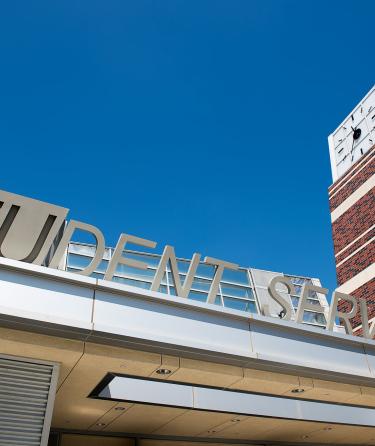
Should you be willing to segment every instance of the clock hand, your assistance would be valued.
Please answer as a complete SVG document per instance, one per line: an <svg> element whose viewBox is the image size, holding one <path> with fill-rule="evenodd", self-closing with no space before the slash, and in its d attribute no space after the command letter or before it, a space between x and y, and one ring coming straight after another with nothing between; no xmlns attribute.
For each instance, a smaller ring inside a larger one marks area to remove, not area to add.
<svg viewBox="0 0 375 446"><path fill-rule="evenodd" d="M360 138L362 132L360 128L358 128L357 129L358 125L353 128L353 126L351 126L351 128L353 131L353 140L352 144L351 153L353 152L354 142Z"/></svg>
<svg viewBox="0 0 375 446"><path fill-rule="evenodd" d="M350 153L351 153L351 160L353 163L354 157L353 153L354 143L357 138L356 137L356 129L357 125L354 129L353 126L351 126L351 128L353 131L353 138L352 145Z"/></svg>

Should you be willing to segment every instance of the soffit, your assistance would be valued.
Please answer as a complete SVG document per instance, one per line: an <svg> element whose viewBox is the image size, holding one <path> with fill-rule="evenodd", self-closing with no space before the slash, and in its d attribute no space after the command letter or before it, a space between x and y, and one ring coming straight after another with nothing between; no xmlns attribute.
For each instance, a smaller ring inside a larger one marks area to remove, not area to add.
<svg viewBox="0 0 375 446"><path fill-rule="evenodd" d="M230 444L231 440L252 442L253 441L332 444L375 445L375 428L371 428L312 422L256 417L238 417L232 414L220 414L209 412L194 411L165 407L146 405L133 405L105 427L92 427L92 431L102 435L121 432L136 433L143 432L144 435L164 435L196 438L198 443L185 441L151 440L141 440L142 446L169 446L185 444L189 446L197 446L201 437L213 441L209 445L215 444L215 439L227 440ZM197 435L203 426L204 429Z"/></svg>
<svg viewBox="0 0 375 446"><path fill-rule="evenodd" d="M79 429L93 429L96 424L102 422L107 425L115 419L119 418L117 424L121 425L120 421L121 411L115 410L117 403L113 401L96 400L87 397L109 372L145 377L150 377L210 386L293 397L343 403L370 405L375 405L375 388L361 388L357 386L271 372L267 372L227 365L132 350L118 347L90 343L86 343L85 352L57 392L53 422L53 427ZM156 425L155 429L168 429L163 425L170 422L174 418L163 417L164 424ZM167 368L172 372L168 375L164 376L155 373L159 368ZM172 432L180 429L178 419L174 424L169 426ZM305 392L298 394L291 391L297 388L303 388ZM148 409L136 409L143 413L148 413ZM126 415L137 412L134 409Z"/></svg>
<svg viewBox="0 0 375 446"><path fill-rule="evenodd" d="M4 328L0 328L0 351L4 354L36 359L52 361L60 363L59 387L64 383L57 395L55 417L55 421L68 420L79 413L87 412L87 420L77 421L77 428L86 429L114 405L109 402L90 400L86 397L103 378L109 372L165 379L189 383L278 395L283 395L300 398L359 405L375 406L375 388L347 384L295 376L228 365L140 351L91 343L84 343L80 341ZM171 370L171 374L166 376L157 375L156 370L161 367ZM304 392L300 394L291 392L296 388L304 388ZM73 405L73 400L77 408L72 412L67 409Z"/></svg>
<svg viewBox="0 0 375 446"><path fill-rule="evenodd" d="M256 417L249 417L237 423L228 424L214 428L215 432L211 432L207 437L214 439L214 438L238 440L271 441L283 441L299 443L329 443L350 444L354 445L361 444L375 444L375 428L371 428L339 425L291 420L271 419Z"/></svg>
<svg viewBox="0 0 375 446"><path fill-rule="evenodd" d="M59 362L61 366L60 385L56 398L53 427L110 432L137 432L146 434L188 436L252 440L287 441L331 443L375 444L375 429L350 426L327 425L300 421L238 416L223 413L195 411L186 409L145 405L91 399L87 397L108 372L133 375L154 377L198 384L281 395L290 393L293 388L301 386L305 389L302 398L367 405L375 405L375 388L362 387L277 373L261 371L213 363L90 343L85 344L84 355L82 342L15 330L0 328L0 348L2 353ZM161 367L170 369L172 373L165 378L155 373ZM126 410L116 410L119 406ZM300 394L290 394L296 397Z"/></svg>

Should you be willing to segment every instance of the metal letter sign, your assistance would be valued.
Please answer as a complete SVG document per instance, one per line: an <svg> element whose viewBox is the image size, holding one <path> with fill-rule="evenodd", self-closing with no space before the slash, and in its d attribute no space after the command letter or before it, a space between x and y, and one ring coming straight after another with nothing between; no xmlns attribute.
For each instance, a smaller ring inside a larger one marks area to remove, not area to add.
<svg viewBox="0 0 375 446"><path fill-rule="evenodd" d="M12 259L40 265L44 262L51 247L59 232L65 224L68 209L3 191L0 191L0 252L1 256Z"/></svg>
<svg viewBox="0 0 375 446"><path fill-rule="evenodd" d="M104 236L98 228L89 224L72 220L66 226L66 220L68 209L0 190L0 256L19 261L55 268L59 268L61 261L64 257L73 234L77 229L89 232L96 240L96 251L89 265L77 273L89 276L102 260L105 248ZM170 246L166 246L150 290L157 291L159 288L166 264L170 262L171 272L176 288L176 296L185 298L188 296L193 279L200 260L200 254L195 253L192 258L186 279L182 287L180 280L174 248ZM327 330L333 330L336 318L342 319L348 335L353 333L350 320L357 312L357 302L354 297L334 291L327 324ZM127 234L121 234L109 266L104 276L105 280L111 280L117 265L122 264L141 269L147 268L146 263L123 257L123 251L127 242L153 248L157 247L155 242ZM276 284L283 283L291 293L294 287L289 279L283 276L273 277L268 289L270 297L282 306L283 319L290 320L292 312L292 307L276 290ZM208 296L207 303L214 303L221 277L225 268L236 270L238 265L209 257L205 257L204 262L215 266L215 271ZM313 309L308 300L308 293L309 289L326 294L329 290L305 285L297 310L296 322L302 322L304 310ZM371 339L375 336L375 320L369 325L368 314L365 302L362 298L360 302L361 315L364 337ZM346 300L352 304L351 312L345 313L338 311L337 305L340 300ZM263 315L270 316L268 306L266 303L261 309Z"/></svg>

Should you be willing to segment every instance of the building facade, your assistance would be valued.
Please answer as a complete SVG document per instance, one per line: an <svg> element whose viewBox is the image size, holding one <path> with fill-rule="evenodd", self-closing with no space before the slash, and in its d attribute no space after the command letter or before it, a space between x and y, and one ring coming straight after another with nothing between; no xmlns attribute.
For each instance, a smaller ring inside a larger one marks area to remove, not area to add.
<svg viewBox="0 0 375 446"><path fill-rule="evenodd" d="M375 316L375 189L375 86L329 137L329 142L332 173L334 182L329 189L329 198L337 276L339 290L352 295L358 299L366 299L369 315L371 322ZM359 312L353 320L354 328L358 333L362 333L362 324ZM342 311L349 311L350 305L346 302L341 302Z"/></svg>
<svg viewBox="0 0 375 446"><path fill-rule="evenodd" d="M152 252L157 243L122 233L115 248L106 248L102 232L92 225L71 220L67 222L67 209L0 190L0 446L136 446L299 445L375 445L375 342L369 338L352 336L333 324L338 312L334 297L328 306L326 294L318 279L239 267L232 263L194 254L191 260L175 258L173 247L165 247L162 255ZM70 241L75 227L95 235L96 246ZM127 249L127 241L150 248L138 251Z"/></svg>

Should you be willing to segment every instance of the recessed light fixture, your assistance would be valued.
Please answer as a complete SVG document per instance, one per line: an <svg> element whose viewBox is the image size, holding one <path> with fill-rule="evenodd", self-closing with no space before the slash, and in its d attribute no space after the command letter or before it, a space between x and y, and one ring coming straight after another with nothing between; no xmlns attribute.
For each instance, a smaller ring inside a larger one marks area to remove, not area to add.
<svg viewBox="0 0 375 446"><path fill-rule="evenodd" d="M125 407L119 406L114 409L117 411L121 411L125 410Z"/></svg>
<svg viewBox="0 0 375 446"><path fill-rule="evenodd" d="M97 423L96 426L101 427L105 426L107 424L103 423Z"/></svg>
<svg viewBox="0 0 375 446"><path fill-rule="evenodd" d="M296 389L292 389L291 392L294 393L302 393L306 390L302 388L294 388Z"/></svg>
<svg viewBox="0 0 375 446"><path fill-rule="evenodd" d="M238 418L235 418L230 421L234 422L237 422L242 421Z"/></svg>
<svg viewBox="0 0 375 446"><path fill-rule="evenodd" d="M171 370L170 369L162 368L160 370L159 368L156 372L157 374L162 375L167 375L171 373Z"/></svg>
<svg viewBox="0 0 375 446"><path fill-rule="evenodd" d="M304 435L303 434L302 439L308 439L309 437L309 435Z"/></svg>
<svg viewBox="0 0 375 446"><path fill-rule="evenodd" d="M333 429L332 427L326 427L322 430L327 431L329 431Z"/></svg>

